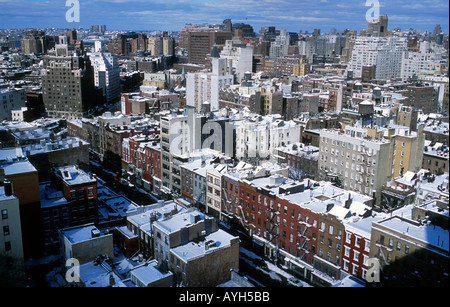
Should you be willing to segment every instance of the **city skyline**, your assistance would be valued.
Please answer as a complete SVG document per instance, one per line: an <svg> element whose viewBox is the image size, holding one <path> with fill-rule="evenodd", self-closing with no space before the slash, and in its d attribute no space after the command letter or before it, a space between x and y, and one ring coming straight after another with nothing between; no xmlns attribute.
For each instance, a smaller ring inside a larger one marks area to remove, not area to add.
<svg viewBox="0 0 450 307"><path fill-rule="evenodd" d="M93 24L104 24L110 30L152 31L156 30L179 31L187 24L220 23L225 19L231 19L233 23L246 23L251 25L257 33L261 27L274 26L296 32L301 30L310 32L314 29L320 29L325 33L332 29L343 30L347 29L360 30L367 28L366 13L372 6L366 6L366 0L350 0L335 2L327 0L314 1L308 0L280 0L275 1L265 0L260 1L250 0L219 2L207 0L177 0L169 2L158 0L94 0L88 1L80 0L80 22L67 22L66 13L69 9L65 1L49 0L0 0L1 9L0 29L17 28L87 28ZM399 27L403 30L411 29L432 32L437 24L441 24L442 32L449 33L448 15L449 3L443 0L435 0L409 1L399 0L394 2L380 1L380 14L389 16L389 30Z"/></svg>

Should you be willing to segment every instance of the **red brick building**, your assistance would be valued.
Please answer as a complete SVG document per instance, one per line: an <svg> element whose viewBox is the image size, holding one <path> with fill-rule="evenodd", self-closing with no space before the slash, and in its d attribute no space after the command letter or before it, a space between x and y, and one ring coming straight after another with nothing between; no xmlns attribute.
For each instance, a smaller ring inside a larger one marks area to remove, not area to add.
<svg viewBox="0 0 450 307"><path fill-rule="evenodd" d="M122 164L123 168L128 170L130 174L134 177L133 182L142 187L144 186L143 179L152 186L155 184L155 178L161 178L161 152L158 140L147 136L137 135L124 140L122 144Z"/></svg>

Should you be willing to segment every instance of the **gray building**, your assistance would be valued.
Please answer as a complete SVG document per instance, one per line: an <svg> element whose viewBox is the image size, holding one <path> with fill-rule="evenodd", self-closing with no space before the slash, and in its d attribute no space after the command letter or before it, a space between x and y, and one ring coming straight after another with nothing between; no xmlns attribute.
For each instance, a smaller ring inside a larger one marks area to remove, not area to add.
<svg viewBox="0 0 450 307"><path fill-rule="evenodd" d="M46 111L47 117L72 119L77 118L87 117L90 111L95 107L98 102L96 98L96 92L94 84L94 71L90 59L86 56L72 55L74 56L47 56L43 57L44 65L42 72L42 87L44 104Z"/></svg>

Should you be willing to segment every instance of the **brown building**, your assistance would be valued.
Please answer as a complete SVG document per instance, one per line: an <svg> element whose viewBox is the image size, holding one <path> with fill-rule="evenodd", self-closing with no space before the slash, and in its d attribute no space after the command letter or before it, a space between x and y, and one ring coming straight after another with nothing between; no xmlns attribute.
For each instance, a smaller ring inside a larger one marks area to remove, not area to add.
<svg viewBox="0 0 450 307"><path fill-rule="evenodd" d="M53 252L58 250L59 246L59 235L58 231L65 228L82 225L90 223L98 223L97 180L95 176L87 174L76 166L68 166L53 169L50 183L44 183L40 185L41 212L44 243L44 247L47 252Z"/></svg>
<svg viewBox="0 0 450 307"><path fill-rule="evenodd" d="M23 247L24 255L25 259L40 257L42 252L41 245L42 240L41 233L41 223L39 218L40 212L39 174L35 167L25 158L20 148L10 148L0 150L0 167L4 172L5 178L12 182L14 193L19 199L21 225L22 229Z"/></svg>
<svg viewBox="0 0 450 307"><path fill-rule="evenodd" d="M314 268L328 275L328 276L337 280L341 278L341 265L343 250L343 244L345 229L345 227L340 218L334 215L333 209L333 205L329 204L327 207L327 213L320 214L319 219L319 235L317 247L317 253L314 257ZM320 283L324 281L320 278L313 277L313 281Z"/></svg>
<svg viewBox="0 0 450 307"><path fill-rule="evenodd" d="M371 234L370 258L378 258L381 276L380 281L382 286L435 287L444 287L448 286L449 263L448 240L439 236L446 235L448 239L448 228L446 229L432 221L431 223L424 223L420 220L409 219L398 215L394 215L380 221L372 223ZM448 206L446 207L447 217L442 212L440 219L446 219L448 222ZM412 216L418 216L414 212ZM436 208L435 212L439 212Z"/></svg>
<svg viewBox="0 0 450 307"><path fill-rule="evenodd" d="M54 118L64 118L69 119L86 117L91 110L101 102L97 98L94 83L94 70L88 57L84 56L45 56L43 60L44 62L44 68L42 71L42 84L43 100L47 116Z"/></svg>
<svg viewBox="0 0 450 307"><path fill-rule="evenodd" d="M361 81L364 82L371 82L371 80L375 79L376 67L376 65L372 65L370 66L363 66L362 68L361 77Z"/></svg>
<svg viewBox="0 0 450 307"><path fill-rule="evenodd" d="M405 102L410 106L412 106L418 109L420 109L425 113L436 113L438 110L438 104L437 93L433 86L422 85L418 85L408 86L405 94L409 99Z"/></svg>
<svg viewBox="0 0 450 307"><path fill-rule="evenodd" d="M232 39L232 32L189 32L188 58L188 62L194 64L202 64L206 65L210 63L209 59L207 58L215 44L218 46L224 46L226 41Z"/></svg>
<svg viewBox="0 0 450 307"><path fill-rule="evenodd" d="M426 144L424 148L422 165L422 169L427 170L436 175L439 175L445 172L448 173L449 171L449 148L447 145L435 144L433 147L430 142L431 141L426 141Z"/></svg>

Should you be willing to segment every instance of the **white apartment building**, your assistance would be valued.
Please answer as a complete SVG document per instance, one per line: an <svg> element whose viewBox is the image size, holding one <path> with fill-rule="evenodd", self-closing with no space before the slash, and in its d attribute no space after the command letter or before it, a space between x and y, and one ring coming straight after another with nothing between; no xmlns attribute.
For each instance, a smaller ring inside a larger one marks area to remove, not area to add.
<svg viewBox="0 0 450 307"><path fill-rule="evenodd" d="M234 84L234 79L232 67L232 60L220 57L215 45L212 52L211 51L212 72L208 72L188 73L186 83L186 104L195 108L198 112L202 111L202 108L205 102L209 104L211 112L219 109L219 89L224 88L228 85Z"/></svg>
<svg viewBox="0 0 450 307"><path fill-rule="evenodd" d="M231 60L231 64L236 77L238 83L241 82L246 72L251 72L253 68L253 47L249 45L244 44L239 41L231 40L227 40L220 54L220 57L226 59Z"/></svg>
<svg viewBox="0 0 450 307"><path fill-rule="evenodd" d="M120 97L121 89L120 72L120 68L117 61L116 57L111 53L105 53L100 51L96 51L96 52L89 54L90 59L94 68L94 81L96 87L103 87L107 103L112 102L116 100Z"/></svg>
<svg viewBox="0 0 450 307"><path fill-rule="evenodd" d="M236 132L236 141L235 148L236 158L240 160L258 162L259 159L269 159L272 154L275 154L274 150L278 147L282 146L286 146L300 141L300 125L292 121L283 121L279 115L268 115L264 116L253 114L249 117L247 117L242 120L233 122Z"/></svg>
<svg viewBox="0 0 450 307"><path fill-rule="evenodd" d="M407 51L407 39L403 37L369 37L361 36L356 39L353 49L351 58L348 64L347 71L352 69L354 78L361 78L362 74L362 67L376 65L376 70L375 79L384 79L399 78L401 73L403 51Z"/></svg>
<svg viewBox="0 0 450 307"><path fill-rule="evenodd" d="M321 129L320 134L319 171L319 177L321 180L332 177L339 178L342 188L372 196L374 192L378 203L381 193L381 188L391 176L392 172L393 155L390 141L385 139L376 140L367 138L367 130L363 128L347 126L344 133L334 130Z"/></svg>

